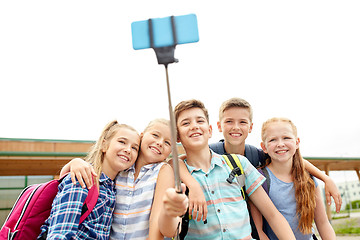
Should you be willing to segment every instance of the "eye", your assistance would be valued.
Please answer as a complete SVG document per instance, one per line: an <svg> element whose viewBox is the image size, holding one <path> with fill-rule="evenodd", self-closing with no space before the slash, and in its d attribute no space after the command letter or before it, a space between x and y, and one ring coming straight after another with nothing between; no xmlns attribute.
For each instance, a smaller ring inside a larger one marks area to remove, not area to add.
<svg viewBox="0 0 360 240"><path fill-rule="evenodd" d="M169 141L165 141L165 144L169 146L171 146L171 142Z"/></svg>
<svg viewBox="0 0 360 240"><path fill-rule="evenodd" d="M244 124L242 125L247 124L249 123L246 121L241 121L240 124Z"/></svg>
<svg viewBox="0 0 360 240"><path fill-rule="evenodd" d="M123 140L118 140L119 143L124 144L125 144L125 141Z"/></svg>
<svg viewBox="0 0 360 240"><path fill-rule="evenodd" d="M132 149L133 150L137 152L138 152L138 147L133 146Z"/></svg>
<svg viewBox="0 0 360 240"><path fill-rule="evenodd" d="M183 126L188 126L189 124L189 122L184 122L180 125Z"/></svg>
<svg viewBox="0 0 360 240"><path fill-rule="evenodd" d="M230 120L226 120L225 123L232 123L232 121Z"/></svg>
<svg viewBox="0 0 360 240"><path fill-rule="evenodd" d="M158 134L154 133L151 135L155 138L158 138L160 136Z"/></svg>

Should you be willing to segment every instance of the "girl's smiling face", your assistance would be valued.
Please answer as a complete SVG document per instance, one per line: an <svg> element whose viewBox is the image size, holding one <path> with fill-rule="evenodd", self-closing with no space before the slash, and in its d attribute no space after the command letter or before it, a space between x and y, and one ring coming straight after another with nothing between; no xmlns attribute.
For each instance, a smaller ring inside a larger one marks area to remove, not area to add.
<svg viewBox="0 0 360 240"><path fill-rule="evenodd" d="M170 128L168 125L161 122L155 122L147 129L146 129L142 135L141 146L141 153L146 161L146 164L159 162L163 161L170 155L171 151L171 133Z"/></svg>
<svg viewBox="0 0 360 240"><path fill-rule="evenodd" d="M299 147L299 138L295 135L291 125L285 122L271 122L267 127L265 131L265 136L264 140L261 144L262 149L271 157L271 161L278 161L283 162L287 161L292 160L294 155L296 151Z"/></svg>
<svg viewBox="0 0 360 240"><path fill-rule="evenodd" d="M103 167L103 172L109 177L114 179L118 172L125 170L132 166L137 158L139 149L140 141L140 137L137 132L126 128L119 128L114 136L108 144L107 149L103 149L104 154Z"/></svg>

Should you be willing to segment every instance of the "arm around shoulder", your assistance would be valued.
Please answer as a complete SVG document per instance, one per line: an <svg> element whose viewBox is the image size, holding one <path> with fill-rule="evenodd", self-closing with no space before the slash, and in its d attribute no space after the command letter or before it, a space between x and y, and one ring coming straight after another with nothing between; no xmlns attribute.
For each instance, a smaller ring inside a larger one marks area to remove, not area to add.
<svg viewBox="0 0 360 240"><path fill-rule="evenodd" d="M316 203L315 214L314 218L316 226L321 237L323 239L335 240L336 236L334 230L331 225L327 217L324 205L322 200L321 193L319 187L316 187L315 193L316 197Z"/></svg>
<svg viewBox="0 0 360 240"><path fill-rule="evenodd" d="M321 171L307 160L303 159L306 170L312 175L321 180L325 183L325 191L326 201L329 206L331 203L331 196L333 197L336 207L336 212L339 212L342 204L342 200L341 195L335 183L331 178Z"/></svg>

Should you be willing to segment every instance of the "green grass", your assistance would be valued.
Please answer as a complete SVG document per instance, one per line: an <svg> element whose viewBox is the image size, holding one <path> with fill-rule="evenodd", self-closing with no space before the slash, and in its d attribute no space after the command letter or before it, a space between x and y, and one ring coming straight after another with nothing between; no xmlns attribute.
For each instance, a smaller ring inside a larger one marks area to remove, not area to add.
<svg viewBox="0 0 360 240"><path fill-rule="evenodd" d="M360 234L360 227L357 219L348 219L350 220L346 220L345 223L339 224L333 226L334 229L336 234Z"/></svg>

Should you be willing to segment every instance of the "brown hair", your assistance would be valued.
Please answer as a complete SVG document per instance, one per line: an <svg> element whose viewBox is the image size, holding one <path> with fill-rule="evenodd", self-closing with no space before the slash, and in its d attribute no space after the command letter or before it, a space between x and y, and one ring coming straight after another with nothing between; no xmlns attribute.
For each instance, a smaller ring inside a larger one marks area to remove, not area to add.
<svg viewBox="0 0 360 240"><path fill-rule="evenodd" d="M220 122L223 117L223 113L227 110L234 107L243 108L248 110L250 114L250 122L252 122L253 116L253 110L249 102L241 98L235 98L235 97L227 100L222 103L219 110L219 121L220 119Z"/></svg>
<svg viewBox="0 0 360 240"><path fill-rule="evenodd" d="M314 218L314 214L316 205L315 197L315 183L311 178L309 173L305 169L304 162L298 147L293 157L293 160L291 173L293 180L295 190L296 208L297 215L299 216L299 225L298 227L301 232L305 234L310 234L312 231L312 223ZM266 131L268 127L271 123L280 122L286 123L290 124L294 134L297 138L297 129L293 122L286 118L272 118L263 123L262 128L261 134L263 143L265 141L266 135ZM271 158L268 158L266 164L267 165L271 162Z"/></svg>
<svg viewBox="0 0 360 240"><path fill-rule="evenodd" d="M195 108L199 108L203 111L207 121L209 124L209 116L208 111L205 107L203 103L199 100L193 99L190 100L182 101L178 104L176 106L174 110L175 119L177 123L177 121L180 114L182 112L189 109Z"/></svg>
<svg viewBox="0 0 360 240"><path fill-rule="evenodd" d="M98 182L99 179L102 171L102 165L104 158L104 154L103 150L108 148L111 140L116 134L119 129L122 128L126 128L133 131L137 133L137 131L132 127L126 124L120 124L116 121L118 120L114 120L112 121L106 125L97 141L92 147L90 151L86 157L85 160L91 164L92 164L97 175L98 176L95 182Z"/></svg>

